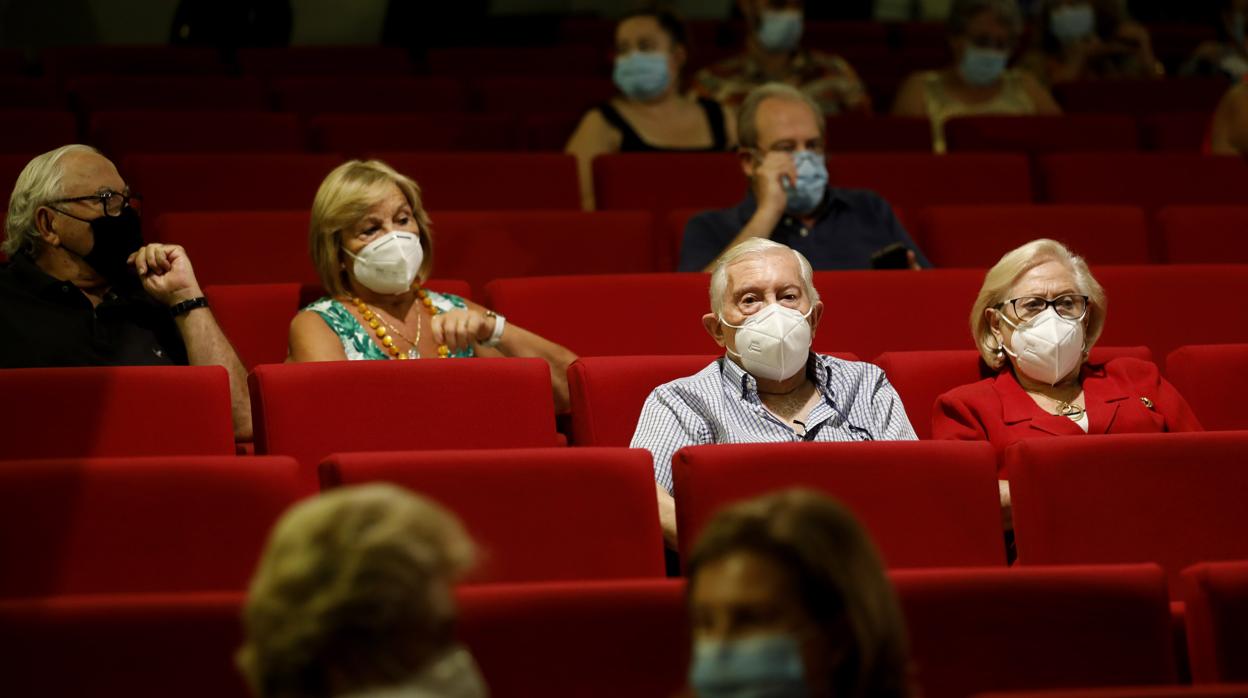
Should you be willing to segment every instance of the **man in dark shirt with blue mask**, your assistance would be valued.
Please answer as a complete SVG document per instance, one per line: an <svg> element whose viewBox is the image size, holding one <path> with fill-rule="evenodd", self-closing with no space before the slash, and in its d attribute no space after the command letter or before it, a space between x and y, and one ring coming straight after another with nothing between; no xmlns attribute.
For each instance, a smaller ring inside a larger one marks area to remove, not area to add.
<svg viewBox="0 0 1248 698"><path fill-rule="evenodd" d="M251 437L250 403L246 383L246 371L211 313L185 251L178 245L144 244L136 202L112 162L91 147L71 144L33 158L19 176L10 199L3 248L10 261L0 269L0 368L183 364L224 366L229 376L236 437Z"/></svg>
<svg viewBox="0 0 1248 698"><path fill-rule="evenodd" d="M770 83L751 91L738 112L738 134L743 171L752 183L746 199L730 209L703 212L690 219L685 228L679 264L679 271L709 271L721 253L750 238L765 237L802 252L816 270L867 269L875 266L921 268L930 266L883 198L871 191L830 188L823 151L825 120L817 104L801 91L782 83Z"/></svg>

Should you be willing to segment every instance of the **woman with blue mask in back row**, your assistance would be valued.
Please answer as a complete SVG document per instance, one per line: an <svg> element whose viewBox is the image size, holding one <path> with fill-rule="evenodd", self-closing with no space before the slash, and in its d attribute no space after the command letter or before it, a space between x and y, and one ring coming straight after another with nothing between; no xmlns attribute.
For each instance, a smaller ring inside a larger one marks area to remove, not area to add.
<svg viewBox="0 0 1248 698"><path fill-rule="evenodd" d="M1033 115L1058 114L1061 110L1047 90L1027 73L1009 68L1009 62L1022 31L1022 18L1016 0L955 0L949 17L949 34L954 63L945 69L915 72L903 84L894 103L893 114L900 116L926 118L931 121L934 152L945 152L944 124L951 118L978 115Z"/></svg>
<svg viewBox="0 0 1248 698"><path fill-rule="evenodd" d="M642 10L627 15L617 23L613 79L621 95L590 110L584 115L564 150L578 158L583 206L587 211L594 208L592 161L598 155L621 152L691 152L728 150L736 141L734 120L717 101L691 96L682 90L681 73L687 61L688 51L684 26L674 14L664 10Z"/></svg>
<svg viewBox="0 0 1248 698"><path fill-rule="evenodd" d="M1020 64L1043 83L1050 86L1065 82L1104 79L1139 79L1164 77L1164 68L1152 52L1150 35L1144 26L1126 16L1118 0L1045 0L1041 5L1034 45Z"/></svg>

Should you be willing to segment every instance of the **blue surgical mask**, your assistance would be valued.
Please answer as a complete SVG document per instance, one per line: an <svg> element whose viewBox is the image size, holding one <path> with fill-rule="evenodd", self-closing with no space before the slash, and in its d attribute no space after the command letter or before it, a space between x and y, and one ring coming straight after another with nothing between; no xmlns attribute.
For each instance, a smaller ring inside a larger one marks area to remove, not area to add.
<svg viewBox="0 0 1248 698"><path fill-rule="evenodd" d="M757 33L758 40L765 50L774 53L778 53L792 51L798 45L803 31L803 16L801 11L796 9L787 10L764 10L761 14L760 24Z"/></svg>
<svg viewBox="0 0 1248 698"><path fill-rule="evenodd" d="M822 201L827 189L829 178L825 159L822 154L811 151L800 151L793 155L798 181L791 183L786 182L783 186L787 198L786 212L792 215L801 215L813 211Z"/></svg>
<svg viewBox="0 0 1248 698"><path fill-rule="evenodd" d="M1007 67L1008 59L1008 53L999 50L982 48L968 45L963 54L959 67L960 76L969 84L978 87L990 86L999 80Z"/></svg>
<svg viewBox="0 0 1248 698"><path fill-rule="evenodd" d="M1055 8L1051 14L1050 19L1050 29L1055 37L1063 44L1069 44L1092 35L1095 28L1095 14L1091 5L1086 4Z"/></svg>
<svg viewBox="0 0 1248 698"><path fill-rule="evenodd" d="M784 635L762 635L727 641L700 640L695 646L693 661L689 671L689 683L699 698L804 698L809 695L799 644L794 638Z"/></svg>
<svg viewBox="0 0 1248 698"><path fill-rule="evenodd" d="M617 56L614 67L613 78L616 85L630 99L646 101L656 98L666 90L670 82L670 72L668 66L668 55L661 52L636 51L623 55Z"/></svg>

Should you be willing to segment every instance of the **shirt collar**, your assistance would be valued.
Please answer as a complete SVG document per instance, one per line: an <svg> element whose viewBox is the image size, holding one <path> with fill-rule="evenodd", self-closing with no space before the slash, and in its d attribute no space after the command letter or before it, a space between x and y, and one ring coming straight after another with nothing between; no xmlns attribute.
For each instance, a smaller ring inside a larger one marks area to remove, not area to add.
<svg viewBox="0 0 1248 698"><path fill-rule="evenodd" d="M49 295L60 290L69 284L50 275L40 268L29 254L20 251L12 257L8 265L8 270L19 283L39 295Z"/></svg>
<svg viewBox="0 0 1248 698"><path fill-rule="evenodd" d="M1031 421L1033 427L1054 433L1065 433L1070 431L1067 427L1073 423L1068 418L1045 413L1022 387L1007 364L998 374L993 385L1001 398L1003 413L1003 421L1008 425ZM1105 366L1085 363L1082 367L1080 380L1084 390L1084 405L1089 415L1089 433L1102 433L1104 429L1092 429L1093 414L1099 422L1102 415L1106 415L1106 425L1094 425L1107 427L1116 412L1116 404L1108 412L1098 406L1121 402L1128 396L1115 385L1107 385L1107 381L1095 380L1106 377Z"/></svg>
<svg viewBox="0 0 1248 698"><path fill-rule="evenodd" d="M726 355L719 359L721 366L721 378L725 391L744 400L758 399L757 380ZM831 381L831 359L811 351L805 369L808 376L824 396L829 394Z"/></svg>

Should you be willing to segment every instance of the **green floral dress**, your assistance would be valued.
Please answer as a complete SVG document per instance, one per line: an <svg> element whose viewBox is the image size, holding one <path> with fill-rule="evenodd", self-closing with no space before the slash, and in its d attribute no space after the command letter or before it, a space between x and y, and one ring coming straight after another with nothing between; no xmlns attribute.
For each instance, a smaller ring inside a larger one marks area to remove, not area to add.
<svg viewBox="0 0 1248 698"><path fill-rule="evenodd" d="M391 358L372 339L372 331L360 323L343 304L330 297L324 297L307 306L304 310L317 313L340 339L345 353L348 360L383 360ZM442 294L432 291L427 291L430 300L439 312L445 312L456 309L467 309L466 303L461 297L451 294ZM471 346L463 350L451 353L448 358L467 358L475 356Z"/></svg>

